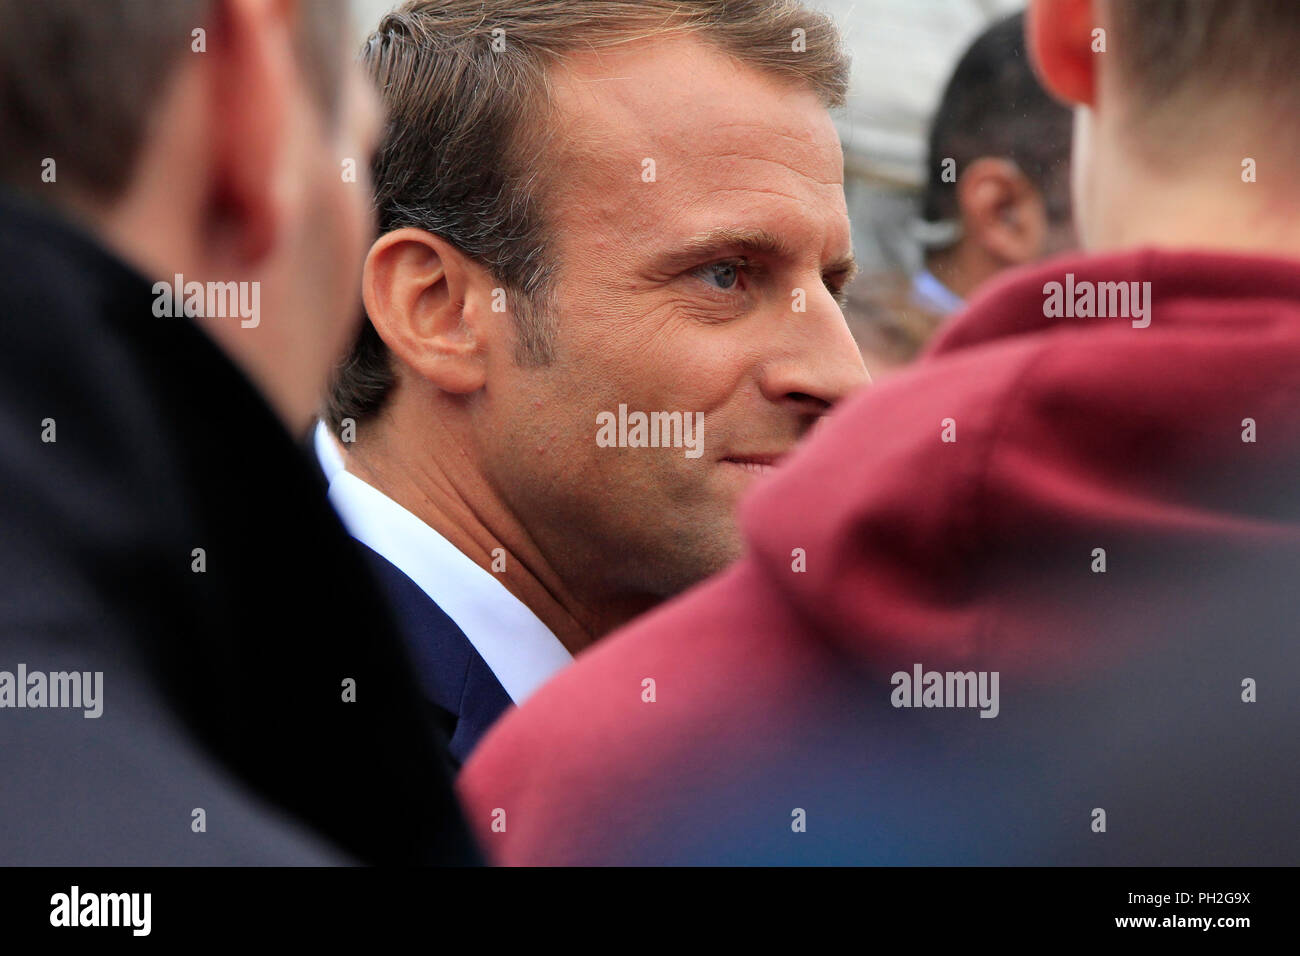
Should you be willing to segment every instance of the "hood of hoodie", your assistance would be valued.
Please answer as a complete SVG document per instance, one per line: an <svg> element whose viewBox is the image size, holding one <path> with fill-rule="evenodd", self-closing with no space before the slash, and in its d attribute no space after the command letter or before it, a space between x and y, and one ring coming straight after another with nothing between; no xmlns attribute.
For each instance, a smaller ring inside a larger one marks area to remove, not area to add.
<svg viewBox="0 0 1300 956"><path fill-rule="evenodd" d="M1230 623L1241 582L1259 581L1262 568L1300 573L1300 260L1145 248L1124 254L1064 256L994 281L950 322L914 367L853 397L829 416L786 464L745 499L741 520L752 561L813 631L869 668L986 661L1005 670L1054 678L1159 642L1188 626ZM1272 586L1249 599L1268 602L1279 590Z"/></svg>

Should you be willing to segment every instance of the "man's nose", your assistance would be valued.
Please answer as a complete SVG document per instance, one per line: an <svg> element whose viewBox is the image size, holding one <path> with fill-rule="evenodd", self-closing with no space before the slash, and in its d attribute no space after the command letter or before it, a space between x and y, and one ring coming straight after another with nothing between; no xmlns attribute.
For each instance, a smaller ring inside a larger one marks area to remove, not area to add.
<svg viewBox="0 0 1300 956"><path fill-rule="evenodd" d="M821 294L807 297L807 312L784 315L780 347L770 361L765 364L760 386L765 397L775 403L794 406L800 411L815 415L822 414L853 391L871 381L860 352L835 298L819 283Z"/></svg>

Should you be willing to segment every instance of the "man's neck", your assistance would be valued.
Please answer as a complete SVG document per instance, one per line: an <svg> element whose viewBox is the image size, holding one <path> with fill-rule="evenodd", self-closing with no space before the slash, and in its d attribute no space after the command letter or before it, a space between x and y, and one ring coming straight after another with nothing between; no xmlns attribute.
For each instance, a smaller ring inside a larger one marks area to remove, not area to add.
<svg viewBox="0 0 1300 956"><path fill-rule="evenodd" d="M372 429L363 442L349 449L345 469L387 496L426 523L477 564L490 571L551 630L571 654L583 649L612 626L574 595L519 522L476 470L468 466L469 458L451 447L446 434L435 426L423 431L419 448L393 442L387 428Z"/></svg>
<svg viewBox="0 0 1300 956"><path fill-rule="evenodd" d="M1223 191L1221 182L1200 187L1184 182L1177 189L1133 182L1122 191L1128 200L1109 203L1101 211L1094 228L1085 240L1090 250L1099 252L1146 246L1193 249L1300 258L1300 195L1258 188L1241 182L1232 192Z"/></svg>
<svg viewBox="0 0 1300 956"><path fill-rule="evenodd" d="M1146 246L1195 249L1300 258L1300 191L1293 174L1297 165L1277 136L1261 135L1249 138L1252 149L1243 153L1241 137L1223 137L1221 141L1190 144L1153 144L1144 151L1124 138L1120 129L1095 136L1081 185L1081 237L1089 251L1107 251Z"/></svg>

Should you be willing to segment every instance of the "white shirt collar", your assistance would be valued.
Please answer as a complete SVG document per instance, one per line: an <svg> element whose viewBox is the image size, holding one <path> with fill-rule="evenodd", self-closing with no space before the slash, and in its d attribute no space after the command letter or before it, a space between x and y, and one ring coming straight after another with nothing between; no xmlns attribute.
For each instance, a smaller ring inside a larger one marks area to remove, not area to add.
<svg viewBox="0 0 1300 956"><path fill-rule="evenodd" d="M341 469L331 478L329 498L351 534L404 572L455 622L487 664L513 702L519 705L538 687L573 659L570 653L532 611L516 597L494 575L474 562L426 523L369 484Z"/></svg>

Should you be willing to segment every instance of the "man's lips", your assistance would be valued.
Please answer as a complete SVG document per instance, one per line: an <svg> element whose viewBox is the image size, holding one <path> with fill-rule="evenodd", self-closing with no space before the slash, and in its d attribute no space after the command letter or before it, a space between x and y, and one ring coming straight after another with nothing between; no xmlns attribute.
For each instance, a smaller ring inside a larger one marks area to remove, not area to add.
<svg viewBox="0 0 1300 956"><path fill-rule="evenodd" d="M756 475L764 475L770 473L783 457L785 453L753 453L751 454L734 454L726 456L721 459L722 463L733 465Z"/></svg>

